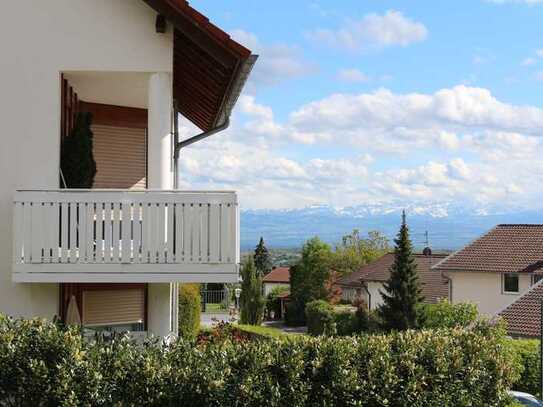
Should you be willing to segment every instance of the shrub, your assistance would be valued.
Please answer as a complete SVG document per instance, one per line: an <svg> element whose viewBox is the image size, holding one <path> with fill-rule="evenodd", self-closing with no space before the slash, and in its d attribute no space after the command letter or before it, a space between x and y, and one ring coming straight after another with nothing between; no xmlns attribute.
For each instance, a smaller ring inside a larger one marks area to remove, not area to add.
<svg viewBox="0 0 543 407"><path fill-rule="evenodd" d="M514 378L514 363L503 339L503 331L492 327L476 327L471 331L460 329L425 331L409 331L384 335L368 335L340 338L299 336L296 340L234 341L228 336L216 341L198 342L181 338L170 345L153 339L141 346L123 336L108 342L83 340L75 328L63 329L42 320L24 321L0 317L0 405L27 406L140 406L231 406L428 406L507 406L508 402L505 392Z"/></svg>
<svg viewBox="0 0 543 407"><path fill-rule="evenodd" d="M336 327L333 306L322 300L315 300L307 303L305 311L306 313L307 329L308 333L315 336L320 335L336 335Z"/></svg>
<svg viewBox="0 0 543 407"><path fill-rule="evenodd" d="M423 316L423 328L427 328L431 329L438 328L443 328L466 327L476 321L479 315L476 305L472 303L465 303L451 304L447 299L443 299L434 304L422 304L421 309Z"/></svg>
<svg viewBox="0 0 543 407"><path fill-rule="evenodd" d="M200 330L200 320L201 306L200 289L198 284L184 284L180 286L179 293L179 335L187 339L191 339L196 338Z"/></svg>
<svg viewBox="0 0 543 407"><path fill-rule="evenodd" d="M352 335L352 334L357 332L357 330L355 314L349 311L342 311L334 313L334 320L336 327L336 331L337 335L342 336Z"/></svg>
<svg viewBox="0 0 543 407"><path fill-rule="evenodd" d="M243 281L241 287L240 305L241 309L240 321L242 324L257 325L261 324L264 316L265 300L262 293L262 278L255 267L253 257L249 256L245 261L242 267L241 273Z"/></svg>
<svg viewBox="0 0 543 407"><path fill-rule="evenodd" d="M541 396L540 383L540 358L539 349L540 345L539 340L531 339L507 339L508 352L515 356L516 367L517 367L519 374L518 378L513 384L513 389Z"/></svg>

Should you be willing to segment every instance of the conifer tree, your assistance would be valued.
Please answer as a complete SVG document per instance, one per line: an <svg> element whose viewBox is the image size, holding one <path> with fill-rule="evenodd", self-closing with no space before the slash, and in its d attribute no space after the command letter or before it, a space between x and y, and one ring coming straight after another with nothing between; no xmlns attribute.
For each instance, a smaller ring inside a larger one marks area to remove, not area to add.
<svg viewBox="0 0 543 407"><path fill-rule="evenodd" d="M88 189L92 188L97 169L96 168L96 163L93 156L93 134L91 130L92 114L82 112L77 115L75 126L70 135L63 141L61 152L61 167L67 188L84 188Z"/></svg>
<svg viewBox="0 0 543 407"><path fill-rule="evenodd" d="M263 276L269 273L272 269L272 263L269 252L265 245L262 236L259 242L255 249L254 254L254 260L255 266L260 276Z"/></svg>
<svg viewBox="0 0 543 407"><path fill-rule="evenodd" d="M240 319L242 324L259 325L262 323L264 313L265 301L262 291L262 279L258 273L255 266L254 261L252 256L248 256L242 267L241 273L242 279L240 302L241 312Z"/></svg>
<svg viewBox="0 0 543 407"><path fill-rule="evenodd" d="M384 285L384 291L380 291L383 299L383 304L379 309L379 313L383 323L384 328L391 330L396 330L417 329L421 320L420 309L419 305L422 301L421 290L414 256L412 250L412 244L410 238L404 210L402 217L402 222L400 230L395 241L394 263L390 268L390 276L388 281Z"/></svg>

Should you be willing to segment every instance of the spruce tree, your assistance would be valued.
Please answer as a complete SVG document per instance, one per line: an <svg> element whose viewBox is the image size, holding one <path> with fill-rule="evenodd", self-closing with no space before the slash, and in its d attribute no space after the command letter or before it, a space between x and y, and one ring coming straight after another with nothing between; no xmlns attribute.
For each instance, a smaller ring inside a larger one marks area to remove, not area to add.
<svg viewBox="0 0 543 407"><path fill-rule="evenodd" d="M74 128L69 136L63 141L61 152L61 168L63 173L67 188L84 188L88 189L92 188L96 171L96 163L93 156L93 135L91 128L92 115L89 113L78 113Z"/></svg>
<svg viewBox="0 0 543 407"><path fill-rule="evenodd" d="M388 280L384 285L384 291L380 292L383 299L383 304L379 309L379 313L383 323L384 328L391 330L399 330L414 329L418 328L421 316L419 304L422 302L421 290L414 256L412 250L412 244L410 238L404 210L402 217L402 222L400 230L395 241L394 263L390 268L390 276Z"/></svg>
<svg viewBox="0 0 543 407"><path fill-rule="evenodd" d="M260 325L263 319L265 303L265 299L262 292L262 278L259 276L254 263L253 257L249 256L244 263L241 270L242 280L240 302L241 311L240 320L242 324L256 325Z"/></svg>
<svg viewBox="0 0 543 407"><path fill-rule="evenodd" d="M259 242L255 249L254 254L254 260L255 266L261 277L269 273L272 269L272 263L269 252L265 245L262 236Z"/></svg>

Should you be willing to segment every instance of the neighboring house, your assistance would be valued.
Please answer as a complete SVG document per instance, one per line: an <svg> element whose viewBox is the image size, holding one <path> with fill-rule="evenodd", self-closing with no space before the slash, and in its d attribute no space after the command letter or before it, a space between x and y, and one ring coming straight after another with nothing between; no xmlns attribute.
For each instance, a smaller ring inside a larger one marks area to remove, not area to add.
<svg viewBox="0 0 543 407"><path fill-rule="evenodd" d="M177 331L177 282L238 282L239 220L236 192L177 191L178 158L183 160L185 150L178 149L226 127L233 107L257 57L182 0L28 0L5 2L0 18L0 47L3 59L0 68L1 148L0 221L0 312L15 316L52 318L56 315L68 322L81 321L84 326L99 329L142 331L162 335ZM94 151L98 172L92 190L60 189L60 147L72 129L77 112L93 113ZM190 141L179 143L176 122L181 114L205 133Z"/></svg>
<svg viewBox="0 0 543 407"><path fill-rule="evenodd" d="M384 291L384 283L390 278L390 268L394 261L394 253L388 253L376 260L364 266L358 271L349 274L339 279L336 283L342 288L342 300L351 301L358 297L362 299L368 306L372 310L376 309L384 302L379 291ZM421 285L422 293L427 303L434 303L441 298L448 298L449 294L448 281L438 272L433 271L430 269L447 255L435 254L426 255L420 254L415 254L414 256Z"/></svg>
<svg viewBox="0 0 543 407"><path fill-rule="evenodd" d="M285 287L290 289L290 267L278 267L271 270L273 271L264 276L263 281L263 287L264 295L267 296L274 288L279 287Z"/></svg>
<svg viewBox="0 0 543 407"><path fill-rule="evenodd" d="M507 331L510 336L515 337L540 338L541 330L541 303L543 299L543 280L539 280L536 284L503 310L499 311L497 315L503 318L507 324Z"/></svg>
<svg viewBox="0 0 543 407"><path fill-rule="evenodd" d="M502 310L518 299L521 294L542 278L543 266L543 225L517 224L503 224L495 227L484 235L465 247L449 256L434 267L435 271L442 273L451 280L451 302L456 303L469 301L475 303L482 314L491 316Z"/></svg>

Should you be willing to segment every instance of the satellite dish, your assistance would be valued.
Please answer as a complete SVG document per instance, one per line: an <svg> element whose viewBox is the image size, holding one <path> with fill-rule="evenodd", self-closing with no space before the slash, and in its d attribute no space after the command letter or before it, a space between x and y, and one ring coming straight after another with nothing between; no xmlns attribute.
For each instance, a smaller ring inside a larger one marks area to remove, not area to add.
<svg viewBox="0 0 543 407"><path fill-rule="evenodd" d="M432 255L432 251L430 247L425 247L422 252L424 256L430 256Z"/></svg>

